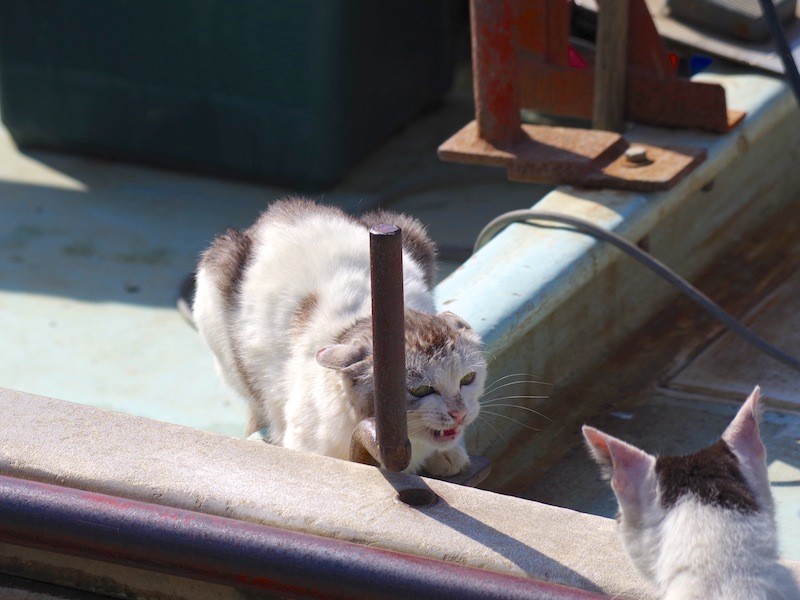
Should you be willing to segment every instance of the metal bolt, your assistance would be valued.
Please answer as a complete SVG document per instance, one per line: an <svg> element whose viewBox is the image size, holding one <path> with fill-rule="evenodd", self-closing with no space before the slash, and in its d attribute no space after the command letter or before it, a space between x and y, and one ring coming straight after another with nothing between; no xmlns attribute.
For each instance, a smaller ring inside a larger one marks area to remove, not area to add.
<svg viewBox="0 0 800 600"><path fill-rule="evenodd" d="M653 161L648 156L646 148L642 146L631 146L625 151L624 155L627 161L634 164L647 164Z"/></svg>

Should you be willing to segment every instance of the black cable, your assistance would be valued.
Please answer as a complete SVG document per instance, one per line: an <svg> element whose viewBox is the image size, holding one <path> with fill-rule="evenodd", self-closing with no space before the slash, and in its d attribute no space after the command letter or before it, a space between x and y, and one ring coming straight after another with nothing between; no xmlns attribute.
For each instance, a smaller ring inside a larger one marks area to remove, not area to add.
<svg viewBox="0 0 800 600"><path fill-rule="evenodd" d="M800 361L768 343L748 329L714 302L662 263L622 237L582 219L561 214L529 209L508 212L490 221L479 234L474 247L475 252L509 224L536 220L551 221L569 225L582 232L612 244L650 269L677 288L702 308L746 341L773 358L795 369L800 371Z"/></svg>
<svg viewBox="0 0 800 600"><path fill-rule="evenodd" d="M795 95L797 101L800 106L800 76L792 54L791 49L787 41L772 0L759 0L764 18L772 36L777 51L782 61L786 78Z"/></svg>

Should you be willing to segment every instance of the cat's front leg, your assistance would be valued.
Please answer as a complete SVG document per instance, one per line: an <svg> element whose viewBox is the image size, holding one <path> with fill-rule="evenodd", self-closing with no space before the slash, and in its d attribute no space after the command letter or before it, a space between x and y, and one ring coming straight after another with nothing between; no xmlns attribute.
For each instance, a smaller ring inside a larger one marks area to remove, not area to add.
<svg viewBox="0 0 800 600"><path fill-rule="evenodd" d="M431 475L441 477L447 477L455 475L465 470L469 465L469 458L465 449L461 445L457 445L449 449L435 452L424 462L424 469Z"/></svg>

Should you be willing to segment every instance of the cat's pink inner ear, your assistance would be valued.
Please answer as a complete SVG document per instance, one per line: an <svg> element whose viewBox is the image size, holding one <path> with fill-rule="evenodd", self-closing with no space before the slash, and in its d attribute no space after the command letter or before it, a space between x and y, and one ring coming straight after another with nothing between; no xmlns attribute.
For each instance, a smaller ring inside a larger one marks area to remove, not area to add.
<svg viewBox="0 0 800 600"><path fill-rule="evenodd" d="M763 460L766 455L766 449L760 437L758 423L760 412L760 389L757 385L722 435L722 439L738 454L757 460Z"/></svg>
<svg viewBox="0 0 800 600"><path fill-rule="evenodd" d="M611 485L621 505L629 507L633 505L642 505L648 498L642 498L642 493L654 497L647 488L647 485L655 485L654 478L650 477L650 473L655 465L655 458L634 446L591 427L585 425L582 430L590 450L596 461L606 468L611 477Z"/></svg>
<svg viewBox="0 0 800 600"><path fill-rule="evenodd" d="M323 347L316 352L315 359L319 365L329 367L329 362L331 350L330 347Z"/></svg>
<svg viewBox="0 0 800 600"><path fill-rule="evenodd" d="M649 475L655 464L655 458L634 446L613 438L609 438L608 443L613 465L612 487L621 502L641 504L646 502L647 498L643 498L642 494L650 482L654 481Z"/></svg>
<svg viewBox="0 0 800 600"><path fill-rule="evenodd" d="M590 451L595 460L605 467L612 467L612 459L607 440L610 436L592 427L584 425L582 431Z"/></svg>

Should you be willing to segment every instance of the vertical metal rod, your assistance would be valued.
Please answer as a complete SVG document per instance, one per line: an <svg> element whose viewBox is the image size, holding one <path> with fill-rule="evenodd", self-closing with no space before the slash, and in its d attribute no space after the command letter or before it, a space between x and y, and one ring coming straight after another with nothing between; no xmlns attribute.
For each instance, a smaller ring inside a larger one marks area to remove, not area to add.
<svg viewBox="0 0 800 600"><path fill-rule="evenodd" d="M598 21L593 109L593 128L622 133L624 129L627 53L629 27L629 0L604 0L598 6Z"/></svg>
<svg viewBox="0 0 800 600"><path fill-rule="evenodd" d="M407 435L404 309L402 250L402 232L397 226L382 224L370 228L370 247L372 314L376 433L382 464L389 471L401 471L408 466L411 456L411 446Z"/></svg>
<svg viewBox="0 0 800 600"><path fill-rule="evenodd" d="M471 0L470 5L472 28L472 58L474 72L473 81L478 131L480 137L497 146L512 144L522 139L519 92L519 78L513 38L516 32L514 4L517 0Z"/></svg>

